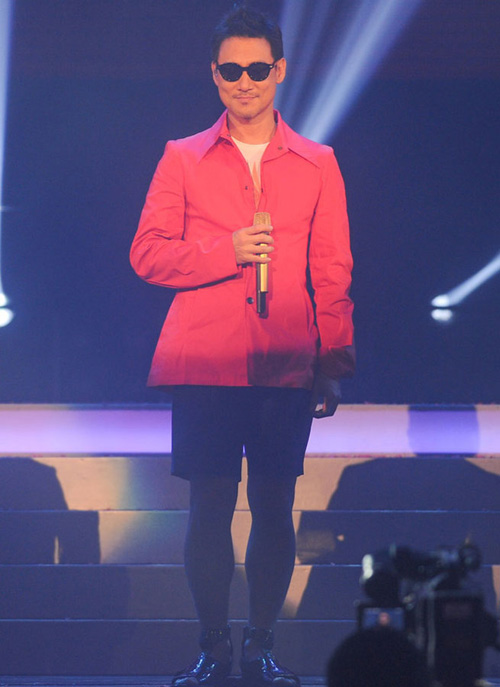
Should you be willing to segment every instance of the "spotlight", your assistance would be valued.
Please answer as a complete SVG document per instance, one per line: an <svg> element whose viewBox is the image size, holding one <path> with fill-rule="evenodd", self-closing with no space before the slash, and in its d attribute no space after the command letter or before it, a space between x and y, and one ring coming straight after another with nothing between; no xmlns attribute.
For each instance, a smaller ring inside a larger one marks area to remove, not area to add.
<svg viewBox="0 0 500 687"><path fill-rule="evenodd" d="M8 308L1 307L0 310L0 328L6 326L11 323L14 317L14 315L13 311Z"/></svg>
<svg viewBox="0 0 500 687"><path fill-rule="evenodd" d="M459 285L451 290L447 293L439 295L432 299L431 305L438 308L446 308L458 305L467 297L476 290L483 284L497 274L500 270L500 253L498 253L488 264L476 273Z"/></svg>
<svg viewBox="0 0 500 687"><path fill-rule="evenodd" d="M437 322L444 323L446 324L451 323L454 318L454 314L452 310L448 309L437 308L431 311L431 317Z"/></svg>
<svg viewBox="0 0 500 687"><path fill-rule="evenodd" d="M290 60L301 64L303 77L291 80L288 88L286 79L278 94L277 102L286 120L303 135L319 142L327 142L400 33L407 24L420 4L422 0L358 0L354 5L355 11L344 33L339 35L335 30L329 32L326 41L322 41L323 29L328 26L327 13L335 3L321 0L315 3L308 24L305 20L306 12L313 4L305 0L289 0L284 5L282 19L284 38ZM326 76L322 79L321 86L312 99L305 97L305 82L313 63L328 63ZM311 106L297 118L294 113L297 103L311 102ZM295 39L300 35L300 42Z"/></svg>

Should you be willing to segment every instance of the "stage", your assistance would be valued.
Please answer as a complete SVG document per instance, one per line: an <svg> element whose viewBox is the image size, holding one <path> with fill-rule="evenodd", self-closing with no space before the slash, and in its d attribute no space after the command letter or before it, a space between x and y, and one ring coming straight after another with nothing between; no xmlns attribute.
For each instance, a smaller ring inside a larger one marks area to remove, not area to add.
<svg viewBox="0 0 500 687"><path fill-rule="evenodd" d="M193 659L200 628L183 569L184 541L189 515L189 484L171 476L171 413L168 395L145 386L151 359L166 315L177 312L176 290L195 290L200 303L212 287L238 286L240 274L226 272L205 277L171 260L181 282L165 277L146 284L131 268L130 251L150 181L167 141L184 140L213 126L226 105L219 66L211 77L210 35L231 1L185 2L74 0L0 0L0 687L158 687ZM472 542L482 553L482 566L469 577L484 596L484 608L497 616L500 609L500 453L498 234L499 206L500 3L346 0L333 3L301 0L251 0L282 25L287 75L269 101L269 131L258 142L273 142L273 106L296 133L334 149L345 187L354 267L352 289L357 360L356 374L342 381L343 401L334 417L314 422L292 512L297 544L294 574L276 629L276 656L303 677L304 687L321 687L330 653L356 628L356 603L364 597L360 582L362 556L396 544L427 553ZM310 297L293 301L278 277L283 267L295 265L290 239L300 224L307 231L309 276L316 292L348 281L311 273L315 228L321 223L329 173L314 192L305 184L307 165L292 175L298 150L280 144L280 156L263 158L261 209L271 212L276 251L270 263L267 328L284 293L287 311L268 343L283 339L287 362L293 323ZM190 238L186 230L215 216L213 237L249 226L255 207L246 203L247 180L237 159L219 179L209 173L199 204L185 188L153 233L160 238ZM246 461L232 527L236 567L229 604L234 646L238 649L248 612L245 554L251 519L246 493ZM200 338L205 364L192 357L187 371L217 367L209 345L220 337L222 375L252 319L234 330L236 346L220 335ZM500 653L484 651L484 676L500 685ZM221 324L230 322L234 302L214 291ZM197 331L210 311L183 308ZM348 224L335 218L343 204L343 199L329 220L333 232ZM319 326L321 345L334 350L348 339L328 342ZM328 295L328 320L343 298ZM339 271L341 239L329 255ZM273 56L269 85L281 70ZM257 352L254 340L240 373ZM289 155L283 174L272 171ZM323 312L315 302L318 327Z"/></svg>
<svg viewBox="0 0 500 687"><path fill-rule="evenodd" d="M0 685L157 685L191 659L198 632L196 616L183 574L183 540L187 520L188 484L170 476L170 410L168 406L121 406L5 405L0 407L0 537L2 593L0 600L0 642L3 648L0 674L15 676L1 679ZM305 475L299 479L293 515L297 536L297 557L294 575L277 628L277 652L283 662L307 677L306 685L320 684L327 659L342 638L355 629L354 602L363 596L359 584L361 556L395 543L427 552L443 545L457 548L467 537L481 549L484 565L473 577L484 591L486 609L494 613L500 598L500 406L375 406L366 404L341 406L333 418L314 422L306 459ZM230 608L234 642L237 648L246 613L246 583L243 564L250 522L243 477L233 524L236 565ZM485 676L500 680L500 654L485 651Z"/></svg>

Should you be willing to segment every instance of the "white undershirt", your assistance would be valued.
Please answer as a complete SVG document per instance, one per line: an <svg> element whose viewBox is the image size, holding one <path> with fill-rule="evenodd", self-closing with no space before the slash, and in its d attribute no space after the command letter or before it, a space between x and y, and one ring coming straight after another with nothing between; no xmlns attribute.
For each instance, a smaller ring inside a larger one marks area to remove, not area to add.
<svg viewBox="0 0 500 687"><path fill-rule="evenodd" d="M255 203L257 208L261 193L261 178L260 171L262 158L269 142L267 142L260 144L251 144L239 141L233 137L232 139L244 157L249 167L254 184Z"/></svg>

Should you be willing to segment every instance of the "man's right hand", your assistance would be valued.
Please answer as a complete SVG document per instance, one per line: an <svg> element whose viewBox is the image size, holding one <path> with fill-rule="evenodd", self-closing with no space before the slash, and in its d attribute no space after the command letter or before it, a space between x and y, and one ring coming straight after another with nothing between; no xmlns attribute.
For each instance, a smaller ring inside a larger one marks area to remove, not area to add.
<svg viewBox="0 0 500 687"><path fill-rule="evenodd" d="M269 234L272 230L272 226L259 224L240 229L234 232L232 236L237 265L241 265L247 263L269 263L271 259L268 254L274 250L273 244L274 240Z"/></svg>

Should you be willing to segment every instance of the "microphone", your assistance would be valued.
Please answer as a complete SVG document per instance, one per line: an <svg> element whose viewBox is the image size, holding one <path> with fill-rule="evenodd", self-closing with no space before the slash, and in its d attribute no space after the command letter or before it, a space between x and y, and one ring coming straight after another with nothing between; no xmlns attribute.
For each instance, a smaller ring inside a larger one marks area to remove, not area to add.
<svg viewBox="0 0 500 687"><path fill-rule="evenodd" d="M268 263L256 263L256 286L257 314L263 314L266 310L266 295L268 291ZM270 225L271 221L270 214L267 212L256 212L254 216L253 225ZM265 257L267 254L261 254L260 257ZM267 244L258 244L263 245Z"/></svg>

